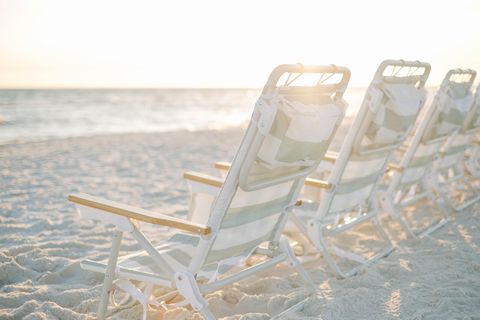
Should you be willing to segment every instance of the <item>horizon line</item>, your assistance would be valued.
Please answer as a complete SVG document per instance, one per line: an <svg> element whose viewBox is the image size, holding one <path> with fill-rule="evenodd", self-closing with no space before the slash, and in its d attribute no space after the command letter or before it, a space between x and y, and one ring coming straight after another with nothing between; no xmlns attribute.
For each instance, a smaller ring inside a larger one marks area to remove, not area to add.
<svg viewBox="0 0 480 320"><path fill-rule="evenodd" d="M67 86L63 87L47 86L37 86L15 87L1 87L0 85L0 90L262 90L263 87L199 87L188 86L182 87L160 87L162 86L157 87L145 86L146 87L134 86L131 87L127 86L97 86L99 87L91 86ZM352 86L347 88L346 91L353 89L366 89L368 85L364 86ZM425 86L425 88L436 88L440 85L435 85Z"/></svg>

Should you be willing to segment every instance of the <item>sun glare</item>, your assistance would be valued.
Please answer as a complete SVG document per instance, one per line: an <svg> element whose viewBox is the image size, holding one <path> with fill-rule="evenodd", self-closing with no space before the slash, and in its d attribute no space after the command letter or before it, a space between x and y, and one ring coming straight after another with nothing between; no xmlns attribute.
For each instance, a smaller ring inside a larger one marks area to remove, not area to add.
<svg viewBox="0 0 480 320"><path fill-rule="evenodd" d="M28 0L18 1L0 0L0 87L258 87L263 83L270 70L276 65L284 63L337 64L349 67L352 71L351 86L364 86L368 84L378 63L386 58L430 61L433 67L429 85L437 85L448 69L458 67L480 69L480 42L480 30L473 25L480 15L480 5L472 0L461 0L451 4L441 2L393 1L243 1L234 3L223 1L94 1Z"/></svg>

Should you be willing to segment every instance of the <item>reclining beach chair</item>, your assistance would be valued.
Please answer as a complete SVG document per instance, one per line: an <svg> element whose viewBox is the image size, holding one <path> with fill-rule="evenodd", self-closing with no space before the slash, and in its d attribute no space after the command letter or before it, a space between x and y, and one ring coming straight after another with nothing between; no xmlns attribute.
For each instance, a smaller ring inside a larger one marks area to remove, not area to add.
<svg viewBox="0 0 480 320"><path fill-rule="evenodd" d="M457 69L449 71L443 81L432 103L419 118L418 126L406 145L402 148L403 155L398 165L391 165L392 175L388 186L379 199L384 210L399 221L403 228L413 237L422 237L429 234L447 223L449 219L449 211L443 202L446 202L438 194L435 186L437 177L431 170L435 160L440 154L441 149L449 138L461 127L469 110L471 102L468 98L468 92L475 75L474 71ZM414 226L415 217L407 217L407 213L416 213L421 202L430 200L440 211L440 216L437 222L425 221L429 226L418 226ZM408 210L412 205L416 205L415 209Z"/></svg>
<svg viewBox="0 0 480 320"><path fill-rule="evenodd" d="M480 83L476 90L473 105L472 103L472 108L464 126L460 131L469 136L469 145L467 146L465 166L468 174L477 180L480 179Z"/></svg>
<svg viewBox="0 0 480 320"><path fill-rule="evenodd" d="M469 73L465 73L457 74L455 80L451 95L455 97L455 102L460 111L455 119L460 127L446 142L442 147L437 160L434 162L430 176L429 182L433 192L442 196L449 208L455 211L460 211L472 205L480 200L480 195L475 188L475 180L467 171L466 151L472 146L475 135L478 131L480 125L478 117L478 106L473 105L474 98L470 90L475 77L475 71Z"/></svg>
<svg viewBox="0 0 480 320"><path fill-rule="evenodd" d="M302 200L302 205L294 210L294 215L290 217L294 224L288 231L290 237L301 244L303 240L296 235L299 231L324 257L337 276L345 278L353 275L369 263L389 254L393 249L389 238L379 223L375 193L377 183L384 173L390 154L401 144L411 128L420 109L424 104L426 95L423 88L430 71L430 65L426 63L388 60L382 63L377 70L372 82L366 92L364 100L342 145L339 153L329 152L314 176L324 179L310 178L306 179ZM368 221L372 222L384 246L376 253L367 257L353 252L334 243L335 237L360 224ZM347 261L352 267L345 272L337 262L336 257ZM224 170L228 169L228 163L218 162L215 167ZM304 248L299 254L306 253ZM303 247L309 246L304 242Z"/></svg>
<svg viewBox="0 0 480 320"><path fill-rule="evenodd" d="M428 63L387 60L380 64L366 93L362 104L337 155L332 154L326 160L334 164L331 171L323 174L321 165L317 172L323 180L313 179L306 180L306 187L316 188L322 193L311 203L306 203L295 210L292 219L296 226L308 239L323 256L338 277L350 277L370 263L391 253L394 249L388 236L379 222L376 195L377 186L385 171L392 151L399 147L410 131L420 110L426 101L424 86L430 71L430 67ZM373 230L383 244L379 250L360 253L353 248L346 247L337 241L346 231L350 231L364 223L371 223ZM347 264L349 270L344 270L340 263Z"/></svg>
<svg viewBox="0 0 480 320"><path fill-rule="evenodd" d="M160 306L162 298L171 298L171 293L161 297L154 297L150 294L155 285L175 290L185 299L174 306L189 305L206 319L215 319L202 294L211 292L281 263L286 262L296 269L305 282L310 293L316 292L312 280L295 257L287 241L281 237L282 231L306 177L313 171L323 157L334 133L344 114L344 104L330 97L331 88L321 82L312 86L296 86L297 80L311 76L334 75L341 78L338 84L332 86L346 88L350 74L348 69L333 67L290 65L281 65L273 71L254 109L252 118L225 180L191 172L184 175L193 184L215 189L218 194L211 206L205 208L194 197L191 206L190 221L144 210L83 194L70 195L68 199L76 204L82 217L114 224L116 228L108 261L99 262L86 260L80 264L84 269L105 274L98 314L98 318L105 318L109 295L119 288L143 304L145 320L149 305ZM136 221L166 226L185 232L175 234L156 246L142 233ZM118 258L120 242L124 233L130 233L138 242L143 250ZM263 256L257 264L246 266L243 262L253 254ZM301 301L284 312L300 308L305 301ZM140 282L146 284L144 291L134 285ZM278 82L286 77L284 84Z"/></svg>

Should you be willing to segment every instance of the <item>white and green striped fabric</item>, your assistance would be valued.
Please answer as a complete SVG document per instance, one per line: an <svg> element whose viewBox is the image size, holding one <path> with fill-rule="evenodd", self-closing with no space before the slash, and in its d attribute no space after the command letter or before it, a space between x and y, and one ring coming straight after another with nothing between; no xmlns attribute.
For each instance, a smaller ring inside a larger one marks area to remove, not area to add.
<svg viewBox="0 0 480 320"><path fill-rule="evenodd" d="M425 100L425 90L416 88L413 84L384 84L370 87L366 97L369 108L367 117L371 119L366 131L364 139L359 140L361 144L358 148L353 148L337 186L329 209L330 213L352 210L354 208L362 204L366 205L379 179L383 174L383 170L392 150L391 148L385 149L401 142L410 131L415 121L417 115Z"/></svg>
<svg viewBox="0 0 480 320"><path fill-rule="evenodd" d="M440 89L434 102L436 105L439 113L438 118L429 119L431 122L424 133L422 139L423 143L427 143L431 140L443 137L446 137L450 135L460 128L463 124L466 116L472 106L473 98L469 93L468 87L467 86L455 83L450 83L450 86L444 90Z"/></svg>
<svg viewBox="0 0 480 320"><path fill-rule="evenodd" d="M161 279L168 282L173 275L167 269L173 270L173 272L182 272L187 271L190 264L193 258L198 252L198 245L200 238L194 235L182 233L178 233L155 248L161 256L163 264L168 268L161 268L157 262L145 251L136 252L132 254L121 257L118 262L118 267L127 270L144 274L148 274L160 279L160 284L162 284ZM219 274L227 272L230 268L238 263L238 259L232 259L219 262L205 264L197 274L197 277L208 281L214 278ZM107 261L97 263L96 267L101 266L106 270Z"/></svg>
<svg viewBox="0 0 480 320"><path fill-rule="evenodd" d="M479 128L480 130L480 85L479 85L476 90L474 101L472 104L472 109L473 114L468 123L464 128L464 132L468 132L469 133L473 131L478 131Z"/></svg>
<svg viewBox="0 0 480 320"><path fill-rule="evenodd" d="M448 82L439 89L431 107L437 110L433 117L427 118L425 116L419 119L419 122L427 121L424 132L420 132L422 137L411 159L401 175L399 184L406 193L412 185L423 183L427 173L432 166L434 160L439 154L446 140L454 134L459 129L463 126L465 119L472 105L472 96L470 95L469 88L465 83ZM453 167L458 160L463 157L466 140L459 135L445 152L445 157L440 165L441 168Z"/></svg>
<svg viewBox="0 0 480 320"><path fill-rule="evenodd" d="M239 261L248 256L257 246L266 241L272 240L275 233L280 216L284 212L285 208L292 205L293 180L284 183L249 192L243 190L238 188L227 212L223 218L217 236L205 262L207 264L227 258L238 257Z"/></svg>
<svg viewBox="0 0 480 320"><path fill-rule="evenodd" d="M360 155L356 153L351 153L344 171L335 191L330 207L329 212L333 213L352 209L359 205L366 204L379 178L382 174L388 156L388 152L383 152L366 155Z"/></svg>
<svg viewBox="0 0 480 320"><path fill-rule="evenodd" d="M326 94L297 92L293 89L287 94L280 93L274 98L263 102L268 104L267 108L273 108L272 124L259 148L256 158L249 171L247 180L251 182L260 183L279 177L293 175L300 170L310 167L313 171L326 152L329 144L344 115L345 102L341 100L335 100ZM206 259L206 264L234 256L242 259L250 254L262 242L273 240L279 227L278 223L286 208L292 206L296 200L294 194L299 188L292 179L285 182L251 191L245 191L239 186L235 192L229 208L221 221L217 236Z"/></svg>
<svg viewBox="0 0 480 320"><path fill-rule="evenodd" d="M270 168L304 166L310 166L321 160L330 141L332 133L340 123L343 118L343 109L347 106L343 100L335 101L327 95L300 95L290 94L288 95L280 95L273 103L277 104L273 124L262 145L258 154L258 162L264 166Z"/></svg>
<svg viewBox="0 0 480 320"><path fill-rule="evenodd" d="M365 150L373 150L390 146L403 140L409 132L416 119L418 113L425 101L426 97L426 93L424 89L416 88L414 84L402 84L382 84L377 87L372 87L369 97L369 115L373 120L368 127L366 131L365 138L362 142L361 149Z"/></svg>
<svg viewBox="0 0 480 320"><path fill-rule="evenodd" d="M428 169L431 167L433 158L438 154L442 145L442 142L435 142L437 143L424 144L420 143L418 146L414 155L410 161L408 166L404 170L401 176L399 185L403 187L419 183L424 179Z"/></svg>
<svg viewBox="0 0 480 320"><path fill-rule="evenodd" d="M465 134L456 134L452 139L452 140L448 147L444 150L443 157L439 165L439 170L445 171L445 170L458 168L462 166L465 160L465 151L469 148L472 136Z"/></svg>

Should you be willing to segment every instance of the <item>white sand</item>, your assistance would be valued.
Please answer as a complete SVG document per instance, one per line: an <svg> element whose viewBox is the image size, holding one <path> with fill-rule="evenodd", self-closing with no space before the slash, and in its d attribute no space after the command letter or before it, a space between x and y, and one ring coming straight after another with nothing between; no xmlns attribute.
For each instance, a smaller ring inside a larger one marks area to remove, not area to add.
<svg viewBox="0 0 480 320"><path fill-rule="evenodd" d="M79 261L85 258L99 260L107 258L112 228L104 225L80 220L71 204L66 201L67 193L82 191L119 201L181 216L186 214L188 199L187 184L179 177L186 170L214 172L210 164L217 160L230 160L241 138L242 130L105 136L59 140L0 147L0 319L89 319L94 317L102 279L97 275L80 270ZM388 229L400 247L396 252L372 265L358 276L344 280L335 279L322 259L306 265L318 288L318 295L310 299L303 311L290 315L295 319L480 319L480 205L456 215L452 222L429 237L421 240L408 240L395 223L388 223ZM286 266L281 266L207 296L215 315L229 319L264 319L306 296L296 273ZM195 319L199 316L180 308L164 313L152 311L151 318L178 319ZM141 318L141 309L139 305L114 312L115 319ZM145 225L145 233L159 242L169 231ZM126 238L121 248L124 252L139 248L132 239Z"/></svg>

